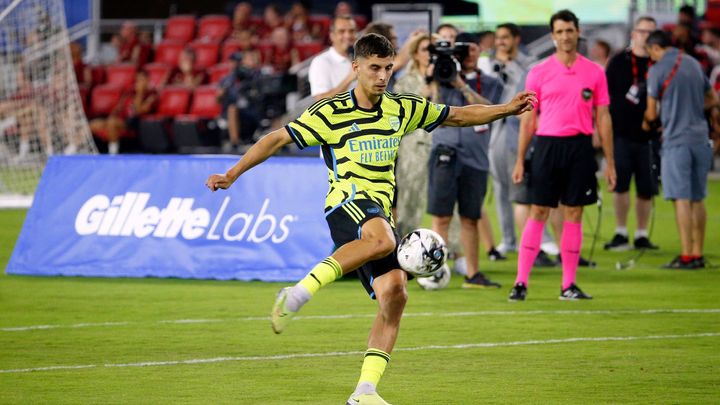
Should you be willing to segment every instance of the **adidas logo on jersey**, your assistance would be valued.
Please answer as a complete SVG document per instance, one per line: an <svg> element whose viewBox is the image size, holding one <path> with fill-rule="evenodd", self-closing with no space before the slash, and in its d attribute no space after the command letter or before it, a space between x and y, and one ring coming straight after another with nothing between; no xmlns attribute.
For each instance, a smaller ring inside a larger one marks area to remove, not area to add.
<svg viewBox="0 0 720 405"><path fill-rule="evenodd" d="M360 131L360 129L356 122L351 125L349 132L347 133L356 132Z"/></svg>

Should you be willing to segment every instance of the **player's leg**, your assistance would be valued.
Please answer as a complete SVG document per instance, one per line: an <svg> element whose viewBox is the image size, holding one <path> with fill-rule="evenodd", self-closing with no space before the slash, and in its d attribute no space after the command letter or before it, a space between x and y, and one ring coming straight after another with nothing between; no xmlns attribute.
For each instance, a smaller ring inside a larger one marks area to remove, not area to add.
<svg viewBox="0 0 720 405"><path fill-rule="evenodd" d="M665 198L673 201L677 228L681 247L680 255L664 266L668 268L685 269L690 268L693 260L692 255L692 216L691 207L692 187L691 183L692 175L692 158L689 147L682 145L671 147L663 148L661 166L661 171L663 190Z"/></svg>
<svg viewBox="0 0 720 405"><path fill-rule="evenodd" d="M707 216L704 201L707 195L707 179L712 163L712 148L708 143L701 145L695 145L692 147L693 157L693 164L691 200L693 239L692 254L697 268L705 266L703 254Z"/></svg>
<svg viewBox="0 0 720 405"><path fill-rule="evenodd" d="M652 244L649 238L649 227L650 217L652 210L652 199L658 192L657 179L653 169L654 161L652 146L650 142L646 142L639 145L635 154L637 157L634 163L635 181L637 193L636 198L636 210L637 226L634 238L634 246L638 249L658 249L658 246Z"/></svg>
<svg viewBox="0 0 720 405"><path fill-rule="evenodd" d="M621 137L616 137L614 144L614 155L617 177L616 186L613 195L613 204L615 211L615 219L616 223L615 232L611 241L604 245L604 250L618 251L622 251L630 249L628 236L627 221L630 204L630 200L629 189L634 167L633 160L638 158L632 154L632 142ZM637 181L637 172L636 174L636 183Z"/></svg>

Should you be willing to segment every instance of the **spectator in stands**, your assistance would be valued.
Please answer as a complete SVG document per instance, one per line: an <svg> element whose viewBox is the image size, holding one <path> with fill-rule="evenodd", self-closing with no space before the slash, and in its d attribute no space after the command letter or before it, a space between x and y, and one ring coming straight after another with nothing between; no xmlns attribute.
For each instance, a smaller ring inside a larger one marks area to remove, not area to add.
<svg viewBox="0 0 720 405"><path fill-rule="evenodd" d="M287 28L280 26L273 30L270 38L272 46L269 50L269 53L264 57L265 64L272 68L273 73L286 73L292 65L300 62L299 54L297 50L293 48L290 34Z"/></svg>
<svg viewBox="0 0 720 405"><path fill-rule="evenodd" d="M178 65L174 70L169 80L169 84L174 85L181 85L193 89L207 81L207 75L205 71L194 67L195 59L195 53L191 48L187 47L179 55Z"/></svg>
<svg viewBox="0 0 720 405"><path fill-rule="evenodd" d="M263 20L262 24L258 28L258 33L261 40L269 39L275 29L280 27L284 27L284 20L281 12L279 7L275 4L270 4L264 8Z"/></svg>
<svg viewBox="0 0 720 405"><path fill-rule="evenodd" d="M138 71L135 79L134 88L125 92L116 106L107 118L94 118L90 123L90 128L93 133L105 133L108 143L108 154L117 154L119 151L119 142L121 135L127 131L138 132L141 117L154 112L158 103L158 97L156 92L150 87L149 80L147 73L143 71Z"/></svg>
<svg viewBox="0 0 720 405"><path fill-rule="evenodd" d="M401 188L396 186L397 214L397 227L399 234L404 235L420 227L422 218L427 206L427 189L428 167L432 137L430 133L422 129L418 129L412 133L402 138L398 155L395 174L396 184L402 184ZM394 90L398 93L411 93L427 98L432 97L432 90L426 80L430 63L430 53L428 48L431 42L430 35L424 35L417 38L410 48L412 60L404 74L397 80Z"/></svg>
<svg viewBox="0 0 720 405"><path fill-rule="evenodd" d="M692 33L692 28L690 24L686 23L679 23L674 28L672 32L673 46L683 51L694 58L700 63L704 73L709 76L712 67L711 63L707 55L701 47L699 47L699 41Z"/></svg>
<svg viewBox="0 0 720 405"><path fill-rule="evenodd" d="M429 163L428 205L427 211L432 217L432 228L447 240L450 226L456 204L460 219L460 239L466 258L466 277L462 288L499 288L500 284L491 281L478 270L479 230L478 224L482 210L482 205L487 187L488 161L488 152L490 133L488 125L464 128L455 128L440 126L432 140L432 148ZM472 37L466 34L456 38L457 42L468 43L468 53L461 63L462 74L458 74L451 83L443 84L432 81L433 95L433 102L457 106L473 104L490 104L497 103L502 95L503 87L499 81L476 70L476 66L480 51L479 47Z"/></svg>
<svg viewBox="0 0 720 405"><path fill-rule="evenodd" d="M337 3L337 4L334 11L334 17L350 15L351 16L353 15L353 11L352 7L348 2L344 1L341 1Z"/></svg>
<svg viewBox="0 0 720 405"><path fill-rule="evenodd" d="M133 22L127 21L122 24L120 32L120 45L118 53L118 62L128 62L138 64L141 50L140 44L138 36L138 31L136 26Z"/></svg>
<svg viewBox="0 0 720 405"><path fill-rule="evenodd" d="M699 33L699 28L695 8L688 4L684 4L686 5L681 6L678 12L678 24L682 24L687 25L690 29L692 37L697 37Z"/></svg>
<svg viewBox="0 0 720 405"><path fill-rule="evenodd" d="M480 48L480 55L483 56L490 55L493 51L495 43L495 32L487 30L489 31L484 31L479 34L478 44Z"/></svg>
<svg viewBox="0 0 720 405"><path fill-rule="evenodd" d="M597 63L604 68L607 66L611 53L611 49L610 45L607 41L600 39L596 39L593 43L589 53L590 58L593 62Z"/></svg>
<svg viewBox="0 0 720 405"><path fill-rule="evenodd" d="M231 57L234 64L231 73L220 81L218 92L218 99L224 108L222 114L227 121L229 141L223 145L223 152L235 151L242 152L245 145L252 144L253 136L259 124L259 116L249 98L249 91L252 87L253 81L257 81L260 75L259 71L247 68L243 55L239 52L235 52Z"/></svg>
<svg viewBox="0 0 720 405"><path fill-rule="evenodd" d="M92 73L90 68L83 60L83 50L81 45L77 42L72 42L70 45L70 50L73 66L73 67L78 85L88 88L92 86Z"/></svg>
<svg viewBox="0 0 720 405"><path fill-rule="evenodd" d="M310 24L309 19L309 12L306 6L301 2L294 2L286 16L286 25L291 32L292 41L295 43L316 40L320 40L325 41L325 38L321 38L321 27L317 24Z"/></svg>
<svg viewBox="0 0 720 405"><path fill-rule="evenodd" d="M612 119L614 139L614 151L617 174L617 184L614 191L613 204L615 209L616 229L612 240L604 245L605 250L619 251L631 249L627 224L627 220L630 207L630 198L629 194L631 179L634 175L636 198L635 204L637 228L634 237L634 247L638 249L658 249L650 240L648 228L652 205L652 199L658 194L657 173L655 166L660 163L654 160L653 143L658 141L656 134L642 130L641 126L647 100L647 79L650 60L645 45L647 38L656 28L656 21L650 17L641 17L636 21L631 35L630 48L614 56L610 61L606 70L610 99L609 111Z"/></svg>
<svg viewBox="0 0 720 405"><path fill-rule="evenodd" d="M251 21L252 13L252 4L249 2L241 2L237 4L233 10L232 19L232 31L231 35L234 36L240 32L250 30L251 32L254 28Z"/></svg>
<svg viewBox="0 0 720 405"><path fill-rule="evenodd" d="M710 113L715 124L720 120L720 105L717 97L697 61L673 47L667 34L659 30L652 33L647 39L646 46L651 59L655 62L649 71L647 88L648 92L647 107L642 125L645 130L662 127L663 136L661 169L663 192L666 199L673 201L681 246L680 254L664 267L674 269L695 269L704 268L706 264L703 254L707 216L704 201L707 194L707 178L712 162L712 152L708 138L709 134L705 111ZM660 114L658 123L658 109Z"/></svg>
<svg viewBox="0 0 720 405"><path fill-rule="evenodd" d="M720 64L720 29L713 26L707 26L702 29L701 36L701 48L708 57L713 66Z"/></svg>
<svg viewBox="0 0 720 405"><path fill-rule="evenodd" d="M153 44L152 33L148 31L140 31L138 35L139 46L138 50L137 61L137 66L141 68L152 60L153 56Z"/></svg>
<svg viewBox="0 0 720 405"><path fill-rule="evenodd" d="M94 63L101 65L105 65L117 62L119 58L119 50L122 43L121 38L119 34L113 34L109 42L103 43L101 45L98 53L95 59Z"/></svg>
<svg viewBox="0 0 720 405"><path fill-rule="evenodd" d="M350 50L356 39L356 29L354 19L349 15L341 15L333 18L330 28L331 47L316 56L312 61L309 68L310 94L317 100L334 96L349 89L350 85L356 80L352 67Z"/></svg>

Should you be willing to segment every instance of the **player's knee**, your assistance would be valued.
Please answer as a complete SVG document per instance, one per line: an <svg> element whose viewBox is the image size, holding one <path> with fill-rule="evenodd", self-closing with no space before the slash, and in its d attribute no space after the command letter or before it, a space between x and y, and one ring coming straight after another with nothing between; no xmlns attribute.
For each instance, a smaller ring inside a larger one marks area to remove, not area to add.
<svg viewBox="0 0 720 405"><path fill-rule="evenodd" d="M386 257L394 251L395 247L395 240L387 237L381 237L379 238L374 238L369 241L371 245L370 248L370 252L371 256L374 260Z"/></svg>
<svg viewBox="0 0 720 405"><path fill-rule="evenodd" d="M387 287L382 293L380 300L383 303L383 307L389 310L403 308L406 303L408 299L407 291L404 284L399 283Z"/></svg>

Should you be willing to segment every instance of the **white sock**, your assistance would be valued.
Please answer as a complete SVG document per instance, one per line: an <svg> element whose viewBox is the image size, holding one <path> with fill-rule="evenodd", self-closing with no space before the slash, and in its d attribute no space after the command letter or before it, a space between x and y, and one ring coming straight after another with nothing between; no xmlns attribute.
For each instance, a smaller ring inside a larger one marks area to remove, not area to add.
<svg viewBox="0 0 720 405"><path fill-rule="evenodd" d="M360 382L357 386L354 392L354 394L371 394L376 392L376 386L373 384L369 382L363 381L365 382Z"/></svg>
<svg viewBox="0 0 720 405"><path fill-rule="evenodd" d="M616 227L616 231L615 229L616 234L618 234L626 237L628 236L628 232L627 227Z"/></svg>
<svg viewBox="0 0 720 405"><path fill-rule="evenodd" d="M304 286L297 284L290 289L285 305L287 309L292 312L296 312L306 303L313 297L308 290Z"/></svg>
<svg viewBox="0 0 720 405"><path fill-rule="evenodd" d="M115 155L119 153L119 143L117 142L110 142L108 145L108 153L112 155Z"/></svg>
<svg viewBox="0 0 720 405"><path fill-rule="evenodd" d="M645 229L637 229L635 233L635 239L637 239L641 237L648 237L648 231Z"/></svg>

